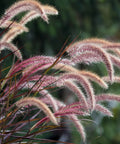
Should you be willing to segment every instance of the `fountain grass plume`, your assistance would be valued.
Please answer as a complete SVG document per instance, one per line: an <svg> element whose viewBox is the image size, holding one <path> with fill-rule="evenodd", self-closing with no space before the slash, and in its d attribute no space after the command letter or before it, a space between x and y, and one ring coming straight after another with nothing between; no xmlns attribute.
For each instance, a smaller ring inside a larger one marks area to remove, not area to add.
<svg viewBox="0 0 120 144"><path fill-rule="evenodd" d="M50 119L54 124L58 125L58 123L56 119L51 111L46 104L41 101L40 99L33 97L25 97L27 98L20 99L20 100L16 102L17 107L25 107L27 105L33 105L39 108L40 110L41 108Z"/></svg>

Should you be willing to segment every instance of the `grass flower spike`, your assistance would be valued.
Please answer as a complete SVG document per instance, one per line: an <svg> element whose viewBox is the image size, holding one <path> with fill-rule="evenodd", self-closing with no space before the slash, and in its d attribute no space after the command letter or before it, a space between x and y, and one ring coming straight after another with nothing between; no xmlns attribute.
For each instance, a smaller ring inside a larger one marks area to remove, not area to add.
<svg viewBox="0 0 120 144"><path fill-rule="evenodd" d="M16 105L19 107L23 107L27 105L33 105L39 108L40 109L42 109L49 118L54 124L58 125L58 123L56 119L51 111L47 106L47 105L40 100L41 99L31 97L28 97L24 98L16 102Z"/></svg>

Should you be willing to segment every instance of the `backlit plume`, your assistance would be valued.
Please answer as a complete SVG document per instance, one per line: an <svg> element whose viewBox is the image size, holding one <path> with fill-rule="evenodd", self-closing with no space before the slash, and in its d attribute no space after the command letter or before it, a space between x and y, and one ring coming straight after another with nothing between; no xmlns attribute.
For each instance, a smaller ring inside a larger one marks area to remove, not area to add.
<svg viewBox="0 0 120 144"><path fill-rule="evenodd" d="M58 11L54 7L47 5L42 4L38 1L34 0L22 0L17 2L10 7L6 10L4 15L0 18L0 27L8 29L2 36L0 40L0 53L6 49L10 50L16 57L18 60L14 62L14 63L8 73L5 77L0 79L1 94L0 99L1 106L0 124L5 123L5 127L1 127L1 131L3 131L3 136L6 131L5 142L9 142L9 138L14 135L14 131L21 131L21 133L17 133L17 135L22 133L23 127L31 127L27 130L31 132L34 130L41 127L43 123L47 125L50 121L56 125L60 125L61 119L65 117L69 118L76 128L85 142L86 138L86 133L79 116L84 117L91 115L92 112L97 111L101 112L106 115L112 117L113 115L111 111L100 102L107 101L116 101L120 102L120 96L110 93L102 93L102 92L98 95L94 89L93 83L95 83L105 90L109 88L109 84L116 82L120 84L120 78L118 74L116 77L114 66L120 68L120 43L111 42L103 39L92 38L76 42L66 47L62 54L58 57L44 56L35 56L24 60L23 56L18 48L13 42L16 37L24 32L28 32L29 30L27 26L27 23L37 18L41 18L48 23L48 15L57 15ZM105 67L108 74L102 77L96 73L90 71L86 69L80 70L77 64L84 64L89 65L95 63L99 65L100 61ZM73 102L69 103L60 100L61 98L56 99L53 92L60 89L66 89L70 91L73 97ZM24 14L22 18L16 21L13 18L24 11ZM0 59L0 64L5 61L5 57ZM63 57L64 52L67 52L68 58ZM42 117L40 113L42 110L46 116ZM12 132L7 132L12 129L10 128L14 128ZM30 134L28 138L33 138ZM16 120L20 120L20 122L16 122ZM29 111L29 116L27 115Z"/></svg>
<svg viewBox="0 0 120 144"><path fill-rule="evenodd" d="M40 110L41 108L44 112L50 119L53 123L57 125L58 124L56 119L51 111L44 102L43 103L40 99L31 97L28 97L24 98L16 102L16 104L18 107L22 107L28 105L33 105L39 108Z"/></svg>

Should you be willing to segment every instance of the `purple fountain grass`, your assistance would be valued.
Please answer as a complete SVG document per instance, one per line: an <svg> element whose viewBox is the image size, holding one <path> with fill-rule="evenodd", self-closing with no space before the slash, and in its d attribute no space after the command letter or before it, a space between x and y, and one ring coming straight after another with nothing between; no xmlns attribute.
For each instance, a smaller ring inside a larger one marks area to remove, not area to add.
<svg viewBox="0 0 120 144"><path fill-rule="evenodd" d="M77 63L84 63L89 64L94 63L103 62L102 58L100 57L98 57L100 56L94 53L88 52L86 53L84 53L77 56L73 58L72 57L72 62ZM116 56L112 54L108 53L109 56L113 65L117 66L119 69L120 64L120 60L119 57Z"/></svg>
<svg viewBox="0 0 120 144"><path fill-rule="evenodd" d="M95 109L97 111L101 112L110 117L114 117L113 116L110 110L107 109L107 108L100 104L96 104Z"/></svg>
<svg viewBox="0 0 120 144"><path fill-rule="evenodd" d="M41 17L47 22L48 22L48 19L45 13L43 7L42 9L42 5L38 2L34 0L22 0L18 2L17 2L11 6L11 7L6 10L5 14L1 20L1 24L2 24L6 21L10 20L17 15L22 12L34 10L35 11L38 13L40 13Z"/></svg>
<svg viewBox="0 0 120 144"><path fill-rule="evenodd" d="M109 54L110 57L113 64L119 68L120 66L120 61L119 57L117 57L111 54Z"/></svg>
<svg viewBox="0 0 120 144"><path fill-rule="evenodd" d="M115 76L114 79L115 84L116 83L120 83L120 77L119 76ZM110 83L110 80L108 76L105 76L101 78L103 79L103 80L109 83Z"/></svg>
<svg viewBox="0 0 120 144"><path fill-rule="evenodd" d="M85 70L87 71L83 70L79 70L72 66L63 64L61 63L57 64L52 68L59 69L61 71L65 71L70 72L77 73L77 74L85 76L86 78L97 83L102 87L106 89L108 88L107 83L104 82L106 81L104 81L96 74L92 72Z"/></svg>
<svg viewBox="0 0 120 144"><path fill-rule="evenodd" d="M115 42L111 43L107 45L103 45L102 47L107 50L109 50L120 49L120 43L113 43Z"/></svg>
<svg viewBox="0 0 120 144"><path fill-rule="evenodd" d="M32 88L32 92L39 92L39 93L41 96L47 97L48 99L51 103L54 112L56 112L58 110L58 107L56 102L53 96L46 90L44 88L41 88L42 87L36 86L36 84L32 82L29 82L30 83L24 84L23 89L31 89ZM47 86L48 86L48 85ZM33 87L33 88L32 87Z"/></svg>
<svg viewBox="0 0 120 144"><path fill-rule="evenodd" d="M74 55L79 55L79 53L82 54L80 53L90 52L94 53L101 57L106 65L108 71L111 81L113 81L114 77L114 71L112 63L109 57L109 56L106 51L105 51L99 47L97 47L93 45L86 45L88 44L84 45L79 48L75 51L74 52L74 47L72 53L70 50L69 53L71 56L72 57L76 56Z"/></svg>
<svg viewBox="0 0 120 144"><path fill-rule="evenodd" d="M22 132L26 133L24 126L30 127L29 128L29 132L23 136L22 140L28 136L27 134L33 130L40 127L42 123L46 124L50 121L56 125L60 125L61 119L66 117L70 119L73 123L77 129L85 143L86 138L86 134L84 128L82 124L79 116L84 117L89 116L95 110L103 113L108 116L113 116L111 111L103 105L102 106L101 102L106 101L116 101L120 102L120 96L113 94L106 94L102 93L98 95L95 93L92 81L98 84L103 88L106 89L109 87L109 83L114 82L120 83L120 77L115 75L114 70L114 66L120 67L120 43L111 42L103 39L99 39L95 38L82 40L74 43L67 46L65 50L61 50L58 57L44 56L36 56L23 60L22 55L19 49L12 42L15 37L24 32L28 32L28 27L27 29L26 24L36 18L40 17L48 23L48 15L57 15L58 11L54 7L42 4L35 0L21 0L12 5L10 8L8 8L3 16L0 20L0 28L9 28L8 32L4 33L0 41L0 52L6 48L11 51L19 60L13 64L5 78L0 79L1 92L0 95L0 104L1 111L0 118L1 130L1 134L4 138L1 142L9 142L11 136L17 133L18 134ZM80 70L76 68L77 64L85 63L84 64L98 63L100 62L104 63L107 69L109 75L101 77L95 73L91 72L87 70ZM62 88L69 89L72 93L78 97L73 100L75 101L68 104L61 100L57 99L51 94L49 89L57 89ZM22 12L28 12L18 21L11 21L14 17ZM35 118L40 116L40 109L45 113L46 117ZM62 57L66 49L69 56L69 58ZM30 122L34 122L32 121L36 122L31 127L28 126ZM22 111L21 107L25 107ZM8 132L5 136L4 132ZM18 107L14 109L15 105ZM18 120L19 117L22 120ZM3 58L0 62L2 63ZM79 87L82 86L82 89Z"/></svg>
<svg viewBox="0 0 120 144"><path fill-rule="evenodd" d="M0 52L3 50L7 49L13 51L11 52L15 52L14 53L18 58L18 59L22 61L22 55L20 51L14 44L5 42L0 42Z"/></svg>
<svg viewBox="0 0 120 144"><path fill-rule="evenodd" d="M12 28L13 28L17 27L22 30L28 32L28 28L14 21L6 21L6 22L0 25L1 28L9 28L7 27Z"/></svg>
<svg viewBox="0 0 120 144"><path fill-rule="evenodd" d="M92 45L97 47L101 47L101 46L110 44L112 43L108 41L103 39L93 38L89 38L91 39L87 39L80 41L78 41L69 46L68 50L67 48L68 53L74 51L78 50L79 48L85 45Z"/></svg>
<svg viewBox="0 0 120 144"><path fill-rule="evenodd" d="M53 7L48 5L43 5L43 8L46 14L49 15L58 15L58 11Z"/></svg>
<svg viewBox="0 0 120 144"><path fill-rule="evenodd" d="M41 17L41 15L35 11L31 11L29 12L21 19L20 24L23 25L27 24L28 22L39 17ZM44 9L46 15L58 15L58 11L53 7L49 6L44 6L43 4L42 8Z"/></svg>
<svg viewBox="0 0 120 144"><path fill-rule="evenodd" d="M6 11L6 15L4 16L3 17L0 21L1 25L1 27L5 26L5 25L10 22L8 21L10 20L16 15L20 13L21 12L30 10L29 11L31 12L29 13L23 17L21 21L18 23L18 27L16 21L15 23L14 21L13 27L12 25L13 28L9 30L6 34L1 40L2 41L10 42L18 35L24 32L28 32L28 29L25 27L24 29L24 25L33 19L38 17L39 15L42 19L43 18L44 21L48 22L47 14L52 15L57 15L58 13L58 11L54 8L50 6L46 6L42 5L38 2L34 0L23 0L21 1L16 3ZM17 26L17 27L14 27L14 25ZM45 8L45 12L44 10ZM31 11L32 10L34 11Z"/></svg>
<svg viewBox="0 0 120 144"><path fill-rule="evenodd" d="M49 100L53 108L53 109L55 113L58 109L58 106L55 99L53 97L48 91L43 89L44 90L39 91L39 93L43 96L47 97Z"/></svg>
<svg viewBox="0 0 120 144"><path fill-rule="evenodd" d="M58 125L57 121L53 114L45 103L43 103L40 99L31 97L25 97L27 98L20 99L20 100L16 102L16 105L19 107L23 107L27 105L32 105L37 106L40 110L41 108L50 119L54 124Z"/></svg>
<svg viewBox="0 0 120 144"><path fill-rule="evenodd" d="M71 115L70 118L73 122L78 131L81 135L83 139L84 143L86 140L86 135L83 125L82 125L80 120L78 119L76 115Z"/></svg>
<svg viewBox="0 0 120 144"><path fill-rule="evenodd" d="M106 89L108 88L107 82L106 84L105 81L104 81L96 74L92 72L86 71L80 71L79 73L86 77L92 81L93 81L97 83L102 87Z"/></svg>
<svg viewBox="0 0 120 144"><path fill-rule="evenodd" d="M58 13L58 11L54 8L50 6L46 6L42 5L38 2L34 0L24 0L20 1L16 3L6 11L6 15L4 16L3 17L0 21L1 25L1 27L5 26L9 21L10 20L15 16L21 12L26 11L30 11L29 13L24 16L18 24L19 24L19 26L15 27L12 26L13 28L9 30L6 34L1 40L2 41L10 42L17 36L25 31L26 32L28 32L28 30L24 25L35 18L36 18L40 16L44 21L48 22L48 18L47 15L57 15ZM18 23L14 22L15 24L12 25L18 25L16 24ZM33 8L33 12L32 10Z"/></svg>
<svg viewBox="0 0 120 144"><path fill-rule="evenodd" d="M82 63L89 65L92 63L96 63L103 62L102 58L98 55L94 53L90 52L85 52L87 53L82 53L78 55L75 56L77 57L72 57L72 62L77 63L75 64Z"/></svg>
<svg viewBox="0 0 120 144"><path fill-rule="evenodd" d="M22 25L26 25L26 24L34 19L35 19L41 16L40 14L34 11L32 11L28 12L20 21L21 26Z"/></svg>
<svg viewBox="0 0 120 144"><path fill-rule="evenodd" d="M76 42L72 45L70 47L68 51L72 49L74 48L72 47L74 47L78 48L76 46L87 44L91 44L89 45L93 44L97 46L99 45L99 46L111 44L112 42L109 41L104 39L94 38L88 38L90 39L86 39Z"/></svg>
<svg viewBox="0 0 120 144"><path fill-rule="evenodd" d="M63 81L64 83L64 80L70 80L68 79L74 80L80 83L86 91L87 95L90 97L91 101L91 110L93 110L95 105L95 100L94 91L90 83L85 77L75 73L69 73L67 74L68 73L64 74L61 76L59 78L61 82Z"/></svg>
<svg viewBox="0 0 120 144"><path fill-rule="evenodd" d="M112 50L119 58L120 54L120 50L118 49L112 49Z"/></svg>
<svg viewBox="0 0 120 144"><path fill-rule="evenodd" d="M2 37L1 42L6 42L11 43L14 38L19 35L23 33L24 32L29 32L22 29L19 27L15 27L13 28L12 28Z"/></svg>
<svg viewBox="0 0 120 144"><path fill-rule="evenodd" d="M104 101L112 101L110 100L114 101L118 101L119 103L120 99L120 96L119 95L111 94L100 94L95 96L96 102L96 103ZM100 104L96 104L95 109L96 110L100 111L106 115L110 116L111 118L113 116L110 110L107 110L109 109Z"/></svg>
<svg viewBox="0 0 120 144"><path fill-rule="evenodd" d="M83 102L84 106L85 105L87 111L88 107L87 101L84 95L80 89L73 81L67 81L69 80L63 82L63 86L67 87L67 88L73 92L79 99L79 101ZM58 81L58 83L59 83L59 82Z"/></svg>
<svg viewBox="0 0 120 144"><path fill-rule="evenodd" d="M80 121L75 114L72 114L73 110L72 113L70 110L70 113L68 112L64 114L64 113L62 114L61 112L59 115L59 110L58 112L54 114L54 115L58 117L59 116L67 116L74 124L76 128L81 135L83 139L84 142L86 140L86 136L84 128ZM77 107L79 112L80 108L82 110L86 109L82 103L80 102L73 103L68 105L66 105L60 101L56 99L56 102L59 108L64 110L64 109L68 109L66 110L69 111L69 108L74 107L72 108L76 107L75 108ZM42 119L35 124L31 129L32 130L35 128L39 127L39 125L40 125L44 122L48 120L48 117L46 117ZM46 103L49 104L51 104L51 102L47 100L45 99L47 98L42 98L41 100ZM86 117L87 112L86 115L85 113L84 113Z"/></svg>
<svg viewBox="0 0 120 144"><path fill-rule="evenodd" d="M100 95L96 95L96 100L97 102L102 101L106 101L111 100L120 101L120 95L110 94L98 94Z"/></svg>
<svg viewBox="0 0 120 144"><path fill-rule="evenodd" d="M44 56L37 56L27 59L16 65L14 67L12 74L17 72L18 71L23 70L24 67L25 69L24 74L26 70L26 72L32 71L29 69L36 69L33 67L37 67L38 70L43 70L43 68L45 69L49 67L55 62L57 58L56 57ZM75 64L70 61L72 60L67 59L60 59L59 61L59 65L61 63L71 65Z"/></svg>

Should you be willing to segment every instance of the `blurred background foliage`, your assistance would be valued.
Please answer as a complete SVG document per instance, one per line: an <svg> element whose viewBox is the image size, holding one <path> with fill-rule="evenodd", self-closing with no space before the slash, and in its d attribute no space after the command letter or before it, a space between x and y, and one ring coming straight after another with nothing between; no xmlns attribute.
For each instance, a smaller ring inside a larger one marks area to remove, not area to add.
<svg viewBox="0 0 120 144"><path fill-rule="evenodd" d="M44 22L40 19L35 20L27 24L30 30L30 33L25 33L17 37L13 42L20 47L23 46L22 51L24 59L28 58L30 56L34 56L39 54L50 55L56 55L59 51L68 37L69 37L69 43L76 37L78 36L77 40L81 40L85 38L89 38L93 37L102 38L108 39L114 41L120 41L120 0L39 0L45 4L49 4L54 6L59 10L59 15L57 16L50 17L49 25ZM120 104L111 102L107 103L108 107L113 108L114 118L109 118L105 117L101 114L93 113L91 117L96 122L90 122L86 120L81 121L86 125L87 139L87 143L90 144L120 144ZM95 65L93 64L89 66L83 65L79 67L85 68L95 72L102 76L107 74L104 64L97 64ZM98 95L101 91L108 92L113 92L120 95L120 85L116 84L110 85L110 88L106 91L102 89L97 85L93 83L95 91ZM5 9L7 9L11 4L15 2L15 0L0 0L0 14L3 14ZM73 141L75 144L79 144L81 140L78 134L74 128L73 128L72 132L73 136ZM119 74L120 72L117 68L116 71ZM71 128L72 130L72 125Z"/></svg>

